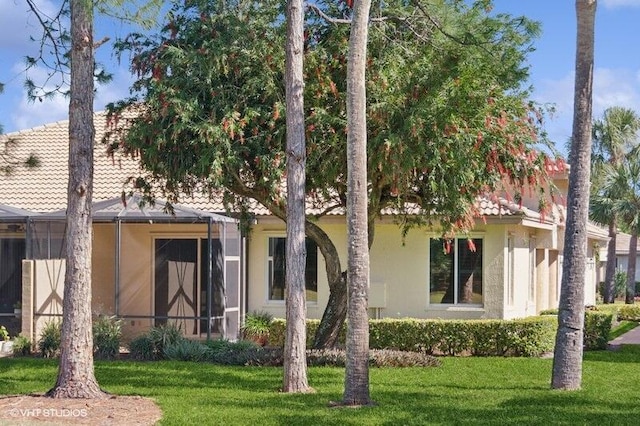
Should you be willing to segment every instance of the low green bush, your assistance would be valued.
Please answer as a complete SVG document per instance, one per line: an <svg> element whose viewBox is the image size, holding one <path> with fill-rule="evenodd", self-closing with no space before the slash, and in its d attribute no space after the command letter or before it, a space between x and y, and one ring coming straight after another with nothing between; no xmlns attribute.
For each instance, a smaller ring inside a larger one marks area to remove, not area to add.
<svg viewBox="0 0 640 426"><path fill-rule="evenodd" d="M427 354L500 356L538 356L553 349L556 326L556 317L534 317L518 320L448 320L398 319L369 320L370 349L389 349L403 351L423 352ZM274 319L271 325L270 344L277 347L284 347L285 323L284 319ZM319 322L318 320L307 320L307 348L311 347ZM343 333L339 341L344 342Z"/></svg>
<svg viewBox="0 0 640 426"><path fill-rule="evenodd" d="M25 336L20 335L14 338L12 350L14 356L27 356L31 354L31 341Z"/></svg>
<svg viewBox="0 0 640 426"><path fill-rule="evenodd" d="M636 321L640 321L640 305L630 304L627 305L623 305L619 308L618 313L618 320Z"/></svg>
<svg viewBox="0 0 640 426"><path fill-rule="evenodd" d="M94 356L98 359L115 359L119 354L120 346L120 342L122 334L122 320L121 320L114 316L99 315L94 318L93 325L93 344Z"/></svg>
<svg viewBox="0 0 640 426"><path fill-rule="evenodd" d="M284 319L273 319L270 324L269 337L269 346L274 347L284 347L286 332L286 323ZM320 322L319 320L309 319L306 322L307 331L306 340L306 344L307 348L311 348L313 345L313 341ZM341 335L341 341L344 342L344 337L346 329L344 326Z"/></svg>
<svg viewBox="0 0 640 426"><path fill-rule="evenodd" d="M41 332L38 342L38 351L43 357L48 358L56 357L59 355L61 340L61 321L54 320L46 323Z"/></svg>
<svg viewBox="0 0 640 426"><path fill-rule="evenodd" d="M184 339L182 332L179 327L173 323L169 322L168 323L152 327L147 334L154 345L159 356L162 357L165 347L172 345Z"/></svg>
<svg viewBox="0 0 640 426"><path fill-rule="evenodd" d="M199 342L191 340L183 339L169 345L164 348L164 358L169 360L188 361L200 362L208 359L210 350L207 346Z"/></svg>
<svg viewBox="0 0 640 426"><path fill-rule="evenodd" d="M133 359L140 360L157 360L165 358L165 348L173 345L185 339L177 326L171 323L152 327L147 333L137 337L132 340L129 345L130 355Z"/></svg>
<svg viewBox="0 0 640 426"><path fill-rule="evenodd" d="M158 359L158 355L157 350L153 342L146 333L133 339L129 344L130 357L135 360L142 361L149 361Z"/></svg>
<svg viewBox="0 0 640 426"><path fill-rule="evenodd" d="M249 341L244 341L232 342L224 340L216 340L205 343L209 350L207 360L213 363L223 365L264 365L256 361L260 359L261 353L268 352L256 343Z"/></svg>
<svg viewBox="0 0 640 426"><path fill-rule="evenodd" d="M584 344L585 350L597 350L606 349L609 340L609 336L612 326L613 316L610 312L592 311L585 311L584 336Z"/></svg>

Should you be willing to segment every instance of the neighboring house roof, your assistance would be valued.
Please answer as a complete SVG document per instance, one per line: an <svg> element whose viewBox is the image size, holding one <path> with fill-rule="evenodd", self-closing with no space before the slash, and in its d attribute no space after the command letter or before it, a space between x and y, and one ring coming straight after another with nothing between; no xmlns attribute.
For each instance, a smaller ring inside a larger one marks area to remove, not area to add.
<svg viewBox="0 0 640 426"><path fill-rule="evenodd" d="M624 255L628 255L630 246L631 235L624 233L618 233L616 236L616 254ZM638 253L640 253L640 238L637 245L638 249Z"/></svg>

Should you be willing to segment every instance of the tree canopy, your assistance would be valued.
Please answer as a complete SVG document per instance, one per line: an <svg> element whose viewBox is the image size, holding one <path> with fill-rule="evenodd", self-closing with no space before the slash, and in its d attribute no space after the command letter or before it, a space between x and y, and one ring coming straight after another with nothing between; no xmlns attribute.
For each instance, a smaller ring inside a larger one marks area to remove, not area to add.
<svg viewBox="0 0 640 426"><path fill-rule="evenodd" d="M506 178L516 188L542 183L547 158L533 149L540 140L540 112L528 100L528 88L521 86L528 73L523 61L539 28L527 19L488 14L488 2L482 1L468 8L460 2L414 7L392 2L374 9L367 70L370 202L373 214L388 206L407 212L408 203L419 206L423 214L464 229L477 194L494 192ZM260 200L282 200L281 184L284 168L284 30L282 2L270 0L265 2L187 2L174 5L160 34L148 37L137 33L118 44L119 52L132 51L132 69L139 77L133 87L134 97L119 103L113 111L137 107L140 113L124 127L117 127L109 140L127 153L138 155L149 177L137 183L147 189L156 181L163 182L165 195L174 200L197 189L225 190L234 198L255 193ZM346 189L346 114L345 97L348 26L332 24L308 12L305 59L308 156L308 193L321 195L328 208L343 206ZM319 3L329 16L349 16L348 6ZM126 128L126 136L117 132Z"/></svg>
<svg viewBox="0 0 640 426"><path fill-rule="evenodd" d="M545 142L541 112L529 99L525 59L540 28L525 18L491 13L491 1L466 2L455 0L433 3L394 1L376 3L371 10L367 74L369 229L384 209L395 209L405 230L414 224L439 223L445 236L470 230L478 213L475 206L478 195L492 195L508 189L516 200L523 189L532 186L546 200L546 177L551 160L536 150L537 144ZM132 88L132 97L110 106L110 130L105 138L111 150L138 158L144 171L133 178L134 186L148 195L161 195L172 203L196 191L223 192L230 207L241 210L249 196L283 219L286 201L282 184L285 171L284 49L285 39L284 2L276 0L259 2L194 0L174 4L159 35L132 34L117 44L118 52L131 54L131 67L138 77ZM304 53L308 199L329 211L345 208L347 187L346 148L346 69L349 28L351 9L348 2L320 2L307 10ZM317 244L326 258L330 253L328 239ZM340 269L328 272L329 282L340 280ZM307 233L318 239L318 229L307 226ZM543 212L549 205L541 200Z"/></svg>

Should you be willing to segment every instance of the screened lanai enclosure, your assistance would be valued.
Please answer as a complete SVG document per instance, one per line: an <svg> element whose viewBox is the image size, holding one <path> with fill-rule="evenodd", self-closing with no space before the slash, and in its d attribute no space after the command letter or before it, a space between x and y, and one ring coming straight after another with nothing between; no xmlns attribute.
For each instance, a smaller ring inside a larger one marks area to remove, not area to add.
<svg viewBox="0 0 640 426"><path fill-rule="evenodd" d="M203 339L222 337L233 340L238 337L245 296L243 270L244 246L237 219L175 205L171 214L166 212L166 204L158 201L153 205L143 205L139 197L133 196L124 201L120 198L96 203L93 207L92 305L93 314L115 316L122 319L125 339L148 331L150 327L170 323L176 325L186 337ZM23 333L35 336L45 323L61 316L65 266L63 258L64 244L65 212L56 212L30 217L28 221L29 246L24 267L23 297L32 302L23 315Z"/></svg>
<svg viewBox="0 0 640 426"><path fill-rule="evenodd" d="M27 255L27 244L26 231L28 218L35 215L35 213L0 204L0 325L5 326L11 336L16 335L21 331L22 285L21 275L22 261Z"/></svg>

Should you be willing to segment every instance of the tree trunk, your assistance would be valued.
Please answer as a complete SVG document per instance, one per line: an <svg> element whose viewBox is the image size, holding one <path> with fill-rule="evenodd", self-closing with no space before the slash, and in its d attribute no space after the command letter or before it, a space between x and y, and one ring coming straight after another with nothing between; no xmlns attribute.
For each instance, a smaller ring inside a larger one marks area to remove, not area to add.
<svg viewBox="0 0 640 426"><path fill-rule="evenodd" d="M283 387L283 392L306 392L310 390L307 377L306 348L306 301L305 272L306 258L305 235L305 142L303 84L303 40L304 18L302 0L287 0L287 19L286 68L285 83L286 87L287 199L286 278L286 326Z"/></svg>
<svg viewBox="0 0 640 426"><path fill-rule="evenodd" d="M349 43L347 70L347 123L348 127L347 144L347 211L348 233L348 266L347 270L348 300L346 350L345 387L343 398L343 405L370 405L368 359L369 355L368 297L369 277L368 202L367 164L366 99L365 76L370 0L356 0L354 4Z"/></svg>
<svg viewBox="0 0 640 426"><path fill-rule="evenodd" d="M609 235L610 239L608 243L607 252L607 259L605 272L604 293L603 298L605 303L614 303L616 291L615 288L615 273L616 267L615 263L616 255L616 246L617 230L616 219L614 218L609 224Z"/></svg>
<svg viewBox="0 0 640 426"><path fill-rule="evenodd" d="M347 296L346 273L342 272L340 259L336 248L332 241L323 230L314 223L307 221L306 226L307 234L315 241L325 260L325 269L327 276L330 293L328 302L315 335L313 347L316 349L326 349L336 347L339 341L339 336L346 318L347 308Z"/></svg>
<svg viewBox="0 0 640 426"><path fill-rule="evenodd" d="M627 273L627 287L625 301L626 304L633 304L635 300L636 285L635 282L636 271L637 253L637 247L638 233L634 230L631 235L629 249L629 253Z"/></svg>
<svg viewBox="0 0 640 426"><path fill-rule="evenodd" d="M69 118L69 137L67 226L65 235L66 247L66 268L63 307L63 316L59 372L56 385L46 395L58 398L102 398L107 395L100 389L94 376L91 301L92 218L91 212L93 177L93 150L94 138L93 115L93 72L94 68L93 37L93 16L92 3L84 0L71 0L71 64Z"/></svg>
<svg viewBox="0 0 640 426"><path fill-rule="evenodd" d="M576 0L577 30L577 38L573 125L572 138L567 215L564 249L564 262L558 319L559 324L556 339L553 365L552 384L553 389L574 390L581 388L582 370L584 310L584 288L586 264L588 207L589 199L592 112L593 57L594 45L594 28L596 0Z"/></svg>

